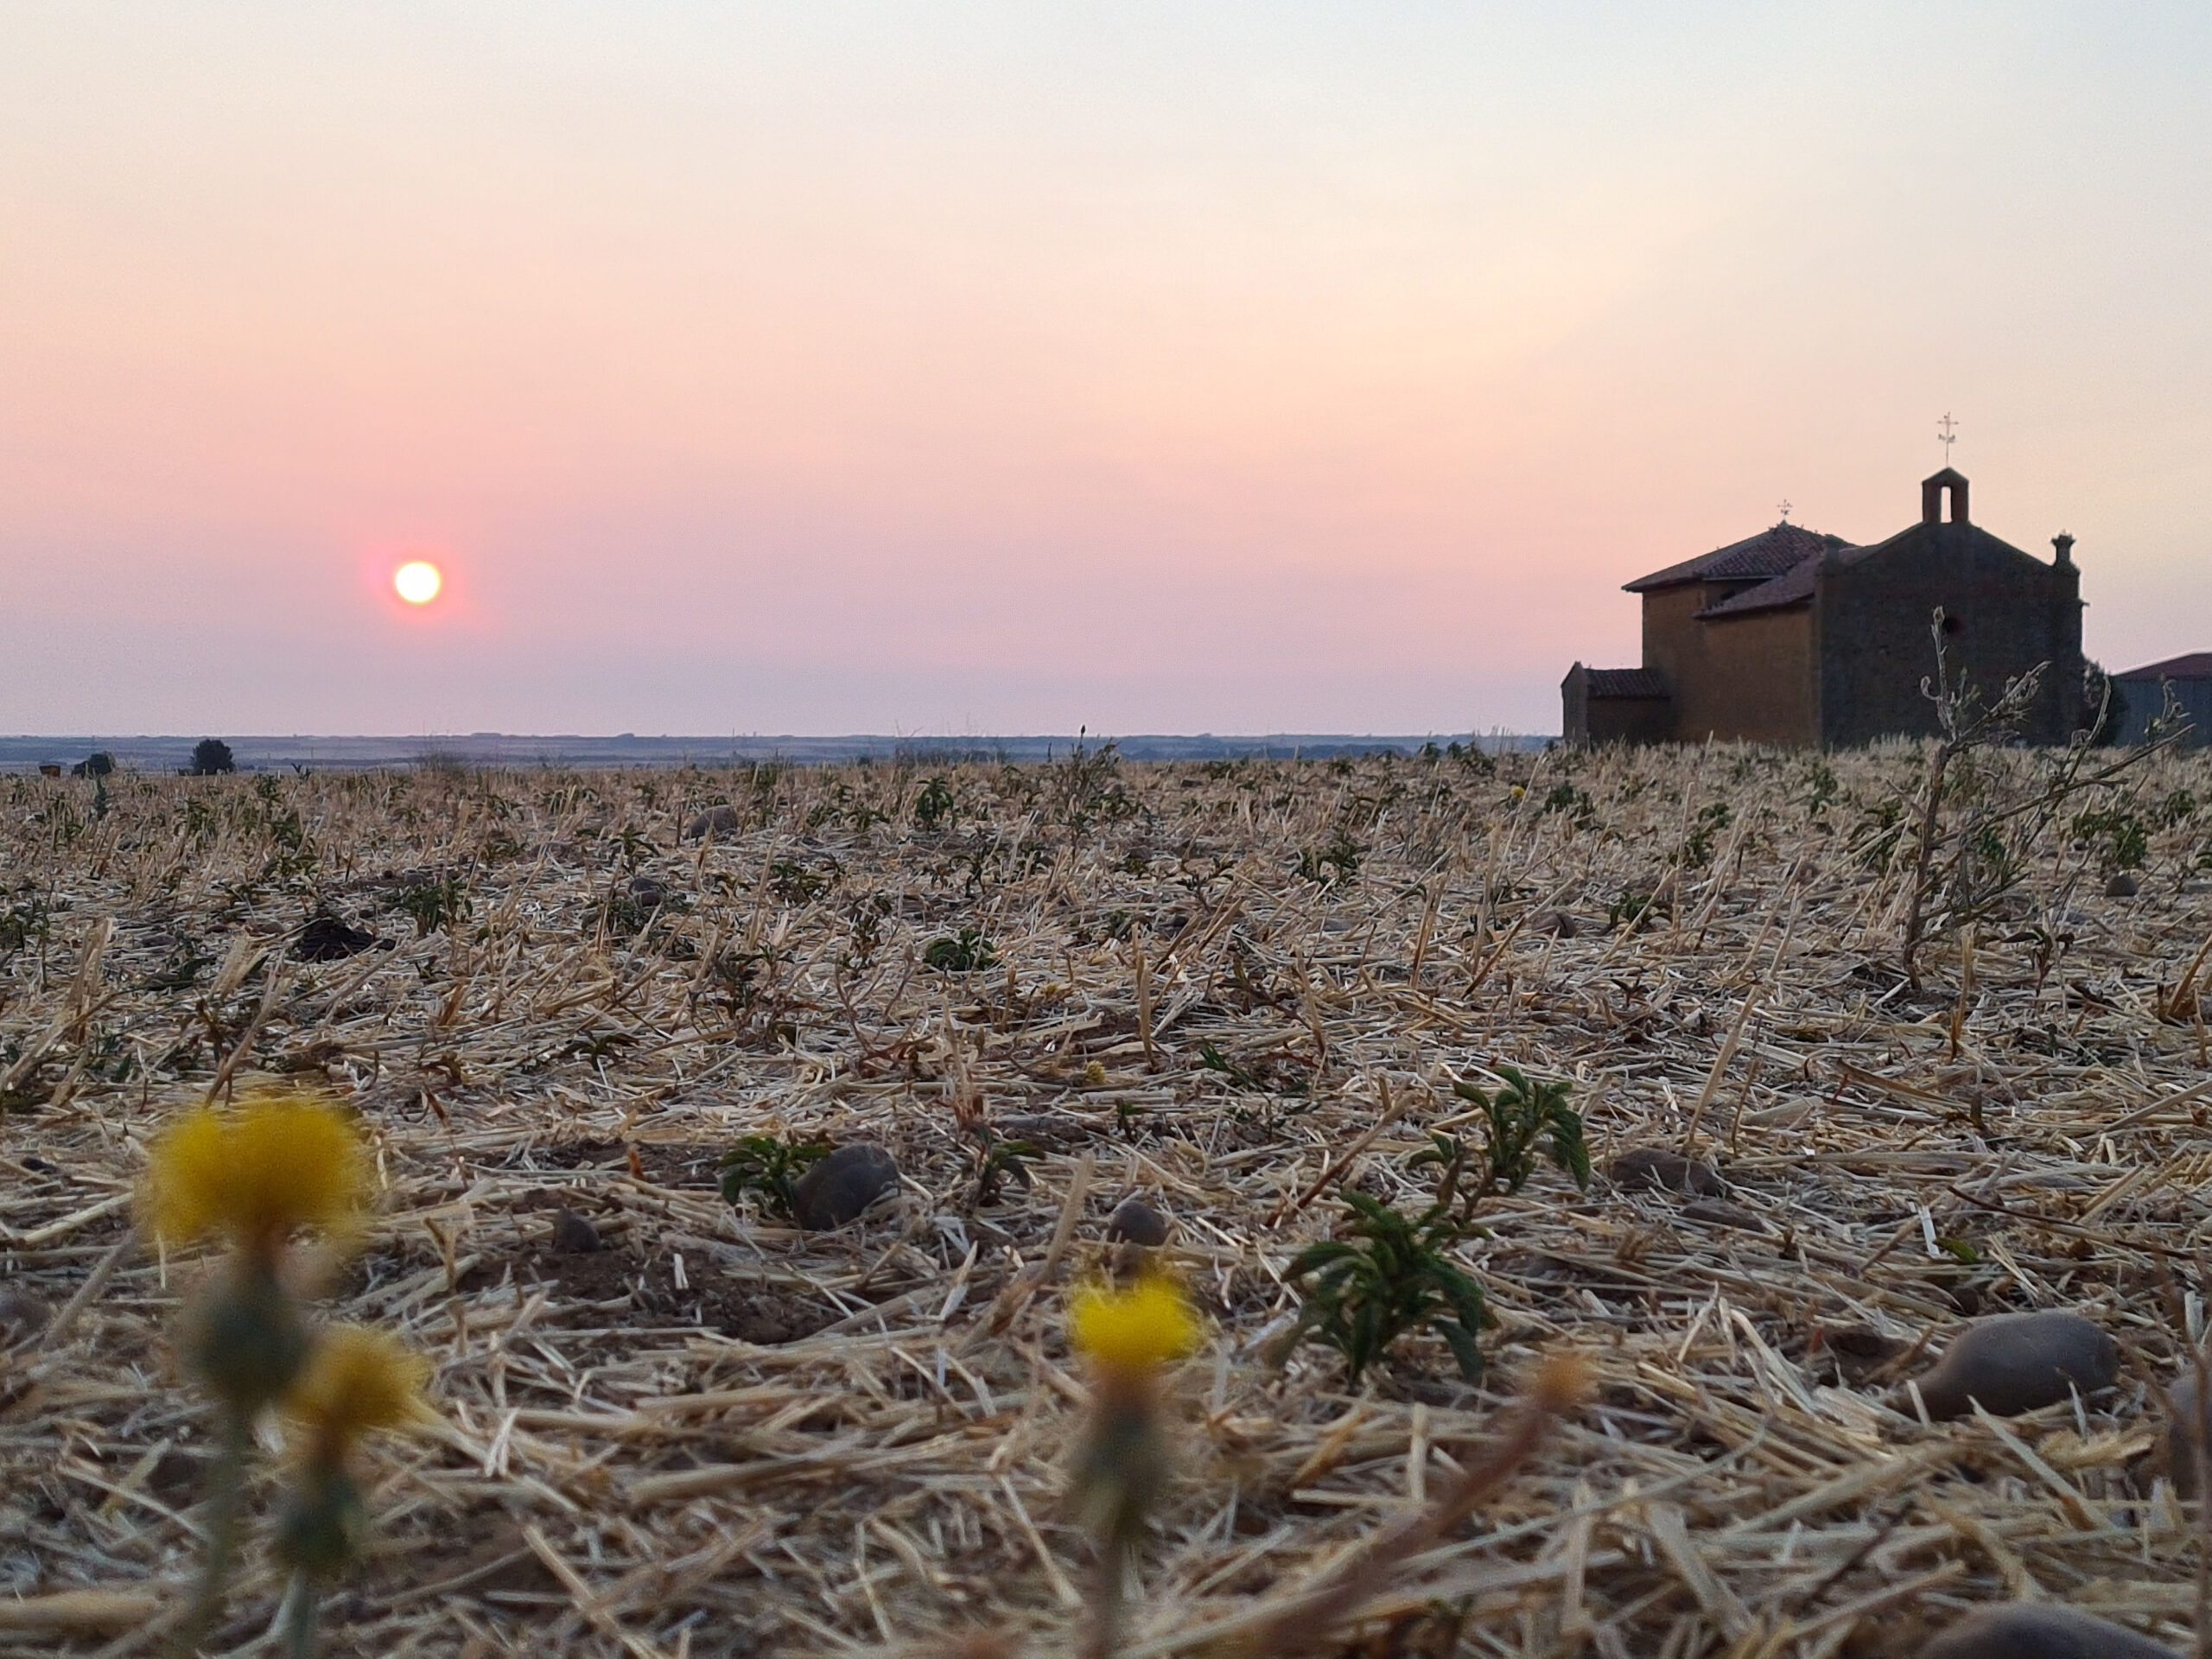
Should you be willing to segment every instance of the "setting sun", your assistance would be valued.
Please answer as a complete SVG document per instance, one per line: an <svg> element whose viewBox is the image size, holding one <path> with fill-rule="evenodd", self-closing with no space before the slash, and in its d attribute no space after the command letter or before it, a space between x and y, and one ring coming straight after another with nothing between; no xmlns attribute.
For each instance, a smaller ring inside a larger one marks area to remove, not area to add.
<svg viewBox="0 0 2212 1659"><path fill-rule="evenodd" d="M401 599L413 605L425 605L436 597L442 585L442 575L436 566L427 562L415 561L401 565L393 575L393 587Z"/></svg>

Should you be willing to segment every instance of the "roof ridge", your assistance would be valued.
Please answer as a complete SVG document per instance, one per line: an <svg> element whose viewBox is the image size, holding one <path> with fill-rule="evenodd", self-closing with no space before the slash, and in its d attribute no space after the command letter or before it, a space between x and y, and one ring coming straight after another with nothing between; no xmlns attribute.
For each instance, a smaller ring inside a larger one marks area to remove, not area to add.
<svg viewBox="0 0 2212 1659"><path fill-rule="evenodd" d="M1766 581L1786 574L1808 559L1853 546L1842 537L1784 520L1750 537L1623 584L1626 591L1643 592L1697 582L1729 581Z"/></svg>
<svg viewBox="0 0 2212 1659"><path fill-rule="evenodd" d="M2113 674L2110 677L2116 679L2151 678L2154 677L2193 679L2212 677L2212 650L2187 653L2138 668Z"/></svg>

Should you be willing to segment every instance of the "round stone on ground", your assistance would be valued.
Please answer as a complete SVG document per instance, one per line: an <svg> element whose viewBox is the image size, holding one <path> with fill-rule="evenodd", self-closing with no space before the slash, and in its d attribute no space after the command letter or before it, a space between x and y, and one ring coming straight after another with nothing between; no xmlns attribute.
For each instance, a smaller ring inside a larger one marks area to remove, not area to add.
<svg viewBox="0 0 2212 1659"><path fill-rule="evenodd" d="M1969 1323L1952 1339L1931 1370L1916 1381L1921 1400L1931 1419L1944 1420L1968 1414L1974 1401L1993 1415L2011 1416L2064 1401L2075 1388L2085 1395L2113 1385L2118 1376L2118 1350L2111 1336L2079 1314L2058 1310L1989 1316Z"/></svg>
<svg viewBox="0 0 2212 1659"><path fill-rule="evenodd" d="M2174 1650L2118 1624L2068 1607L2049 1604L2005 1604L1975 1611L1944 1630L1920 1649L1920 1659L2180 1659Z"/></svg>
<svg viewBox="0 0 2212 1659"><path fill-rule="evenodd" d="M1116 1208L1107 1224L1108 1240L1154 1248L1165 1245L1172 1231L1169 1222L1144 1200L1132 1196Z"/></svg>
<svg viewBox="0 0 2212 1659"><path fill-rule="evenodd" d="M687 839L737 834L740 828L739 814L734 806L724 804L704 810L694 815L683 828L682 837Z"/></svg>
<svg viewBox="0 0 2212 1659"><path fill-rule="evenodd" d="M894 1159L883 1147L859 1142L838 1148L811 1165L793 1187L793 1213L800 1226L808 1230L827 1230L843 1226L858 1218L870 1205L898 1187L901 1175Z"/></svg>
<svg viewBox="0 0 2212 1659"><path fill-rule="evenodd" d="M1728 1192L1727 1184L1709 1164L1662 1148L1638 1147L1622 1154L1612 1160L1608 1172L1615 1184L1630 1190L1653 1188L1708 1197L1720 1197Z"/></svg>
<svg viewBox="0 0 2212 1659"><path fill-rule="evenodd" d="M588 1254L598 1251L601 1247L601 1240L597 1230L591 1222L573 1210L563 1208L557 1212L552 1224L550 1248L559 1254Z"/></svg>
<svg viewBox="0 0 2212 1659"><path fill-rule="evenodd" d="M2187 1502L2201 1495L2200 1459L2212 1446L2212 1413L2208 1413L2200 1402L2197 1377L2193 1367L2187 1369L2168 1391L2169 1418L2164 1447L2167 1475L2177 1496Z"/></svg>

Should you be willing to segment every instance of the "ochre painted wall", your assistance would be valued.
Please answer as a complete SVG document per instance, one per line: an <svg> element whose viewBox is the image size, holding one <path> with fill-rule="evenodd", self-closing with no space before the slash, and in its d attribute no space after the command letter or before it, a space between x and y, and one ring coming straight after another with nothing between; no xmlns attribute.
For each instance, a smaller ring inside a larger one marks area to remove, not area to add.
<svg viewBox="0 0 2212 1659"><path fill-rule="evenodd" d="M1675 737L1695 743L1711 738L1796 745L1818 741L1810 607L1802 606L1699 623L1703 639L1694 670L1675 682Z"/></svg>
<svg viewBox="0 0 2212 1659"><path fill-rule="evenodd" d="M1701 625L1694 619L1706 601L1704 584L1690 582L1643 594L1643 665L1662 671L1671 687L1679 685L1683 672L1694 672L1702 657Z"/></svg>
<svg viewBox="0 0 2212 1659"><path fill-rule="evenodd" d="M1638 744L1666 742L1671 735L1671 705L1667 699L1637 698L1592 698L1587 702L1586 741L1596 745L1614 742Z"/></svg>

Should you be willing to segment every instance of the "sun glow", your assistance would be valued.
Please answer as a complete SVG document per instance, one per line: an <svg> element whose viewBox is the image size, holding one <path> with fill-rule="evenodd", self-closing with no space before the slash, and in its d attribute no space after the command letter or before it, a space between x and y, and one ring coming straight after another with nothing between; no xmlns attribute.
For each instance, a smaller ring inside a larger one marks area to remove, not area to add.
<svg viewBox="0 0 2212 1659"><path fill-rule="evenodd" d="M393 573L393 586L399 597L411 605L425 605L436 597L442 585L442 574L435 564L422 561L414 561L402 565Z"/></svg>

